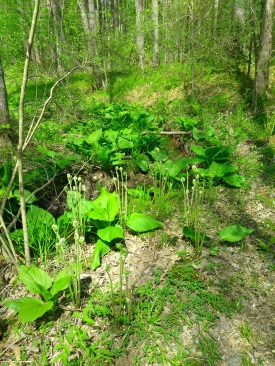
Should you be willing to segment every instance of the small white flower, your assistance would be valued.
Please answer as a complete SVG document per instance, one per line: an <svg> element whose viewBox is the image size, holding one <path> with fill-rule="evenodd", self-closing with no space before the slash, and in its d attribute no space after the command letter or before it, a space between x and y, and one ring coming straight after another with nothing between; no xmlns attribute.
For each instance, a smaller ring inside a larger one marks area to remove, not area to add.
<svg viewBox="0 0 275 366"><path fill-rule="evenodd" d="M74 228L77 228L78 226L78 221L76 220L74 220L72 224Z"/></svg>
<svg viewBox="0 0 275 366"><path fill-rule="evenodd" d="M58 228L57 225L53 224L52 226L52 230L56 232Z"/></svg>
<svg viewBox="0 0 275 366"><path fill-rule="evenodd" d="M64 245L66 243L66 239L64 238L60 238L59 240L59 244L62 245Z"/></svg>
<svg viewBox="0 0 275 366"><path fill-rule="evenodd" d="M71 174L68 173L67 175L67 179L70 180L71 178Z"/></svg>
<svg viewBox="0 0 275 366"><path fill-rule="evenodd" d="M80 236L79 239L79 243L82 243L80 244L84 243L85 239L83 236Z"/></svg>

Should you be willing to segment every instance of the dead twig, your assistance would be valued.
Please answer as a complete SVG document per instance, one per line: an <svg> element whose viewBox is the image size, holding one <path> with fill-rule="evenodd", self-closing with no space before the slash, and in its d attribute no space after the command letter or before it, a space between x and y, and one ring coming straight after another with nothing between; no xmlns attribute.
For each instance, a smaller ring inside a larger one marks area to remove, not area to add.
<svg viewBox="0 0 275 366"><path fill-rule="evenodd" d="M155 131L144 131L140 133L142 134L141 135L151 134L168 135L188 135L192 134L192 131L159 131L161 132Z"/></svg>

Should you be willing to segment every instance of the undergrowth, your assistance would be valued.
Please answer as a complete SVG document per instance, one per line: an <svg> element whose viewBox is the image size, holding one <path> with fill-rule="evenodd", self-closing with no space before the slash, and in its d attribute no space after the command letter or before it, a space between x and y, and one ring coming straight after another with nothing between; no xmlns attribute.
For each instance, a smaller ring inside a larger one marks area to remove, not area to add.
<svg viewBox="0 0 275 366"><path fill-rule="evenodd" d="M36 267L21 266L20 279L29 291L45 299L25 297L8 302L9 307L18 312L21 322L35 321L31 324L10 323L11 331L23 338L24 334L35 335L34 346L39 348L39 362L43 365L59 363L73 365L111 365L131 353L131 361L136 365L152 364L201 366L206 365L218 365L222 356L212 329L221 316L230 318L242 310L242 296L237 296L233 288L234 279L227 280L221 279L215 284L198 270L203 250L213 257L218 256L221 244L241 242L244 248L245 238L255 230L241 226L245 204L241 195L249 191L252 180L267 179L269 185L273 185L274 149L267 141L272 139L274 119L270 117L264 130L251 118L245 97L232 92L222 71L219 75L203 66L205 72L204 85L197 84L198 92L190 96L189 80L185 80L182 65L175 65L143 73L135 72L114 77L107 92L93 90L91 77L84 73L77 73L61 86L45 116L45 121L35 135L35 143L27 153L25 176L28 220L32 258ZM155 268L146 284L131 287L129 283L130 272L125 269L128 233L140 235L152 231L157 239L156 247L161 247L162 242L175 249L178 259L171 268ZM23 233L20 222L17 218L19 207L18 184L13 183L3 217L9 229L11 238L20 256L24 256ZM85 283L86 277L81 275L100 266L102 257L112 250L119 253L119 280L115 283L109 265L105 270L110 284L102 288ZM25 112L28 121L53 83L46 76L38 91L36 83L30 84L25 101L36 100ZM13 159L7 156L0 168L0 198L4 197L12 173ZM15 120L19 89L17 85L10 85L10 108ZM232 202L221 216L215 201L222 196L226 191ZM45 203L49 195L62 197L61 210L51 211ZM258 250L270 255L275 240L258 239ZM235 147L248 139L252 140L249 156L239 154ZM233 222L227 210L234 210L233 198L238 203L239 211L238 222ZM37 187L52 179L56 183L33 194ZM249 327L244 324L240 330L243 337L252 337ZM20 362L28 359L27 348L21 347ZM29 317L29 304L35 304L37 312ZM186 248L178 247L179 242L188 244L192 249L188 255ZM219 271L216 263L208 261L209 270ZM99 172L106 178L95 182L92 178ZM45 333L54 331L53 339L44 341ZM167 227L173 220L178 234ZM175 133L168 137L164 131ZM67 176L70 183L65 190ZM273 229L273 222L265 222ZM16 358L13 354L10 360L16 362ZM220 86L214 91L213 83ZM57 266L61 273L56 276ZM50 347L54 352L49 356Z"/></svg>

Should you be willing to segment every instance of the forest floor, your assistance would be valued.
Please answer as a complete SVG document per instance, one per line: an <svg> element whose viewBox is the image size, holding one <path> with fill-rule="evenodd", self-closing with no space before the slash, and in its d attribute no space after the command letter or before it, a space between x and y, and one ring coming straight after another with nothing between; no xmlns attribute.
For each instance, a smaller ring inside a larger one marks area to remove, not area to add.
<svg viewBox="0 0 275 366"><path fill-rule="evenodd" d="M137 236L128 231L125 236L127 255L115 250L110 251L103 257L101 266L95 271L90 270L89 263L95 245L86 242L83 250L87 266L83 266L81 308L75 310L65 294L59 301L59 311L53 315L48 315L30 324L19 323L15 312L1 305L0 314L3 324L0 328L0 365L76 365L157 366L168 365L199 366L209 365L226 366L275 366L275 252L274 247L275 225L274 157L268 158L268 162L264 161L263 147L257 145L249 139L244 139L237 146L234 157L240 170L245 176L247 184L244 188L232 189L222 186L213 187L208 208L204 218L210 243L203 247L201 255L196 257L193 247L184 239L182 231L183 223L181 205L172 198L161 230ZM0 296L2 300L19 298L29 295L18 281L15 272L5 259L0 257ZM228 224L240 224L255 230L240 243L230 244L218 241L217 232ZM87 170L81 176L90 193L90 200L97 192L98 183L112 188L113 180L99 169L96 184ZM142 184L143 174L129 176L128 185L132 188ZM56 265L55 258L48 259L47 272L54 273Z"/></svg>
<svg viewBox="0 0 275 366"><path fill-rule="evenodd" d="M72 308L65 303L58 318L49 319L42 327L40 321L33 325L19 326L15 320L9 322L9 329L0 344L0 359L2 365L29 364L48 365L58 352L54 348L60 341L61 334L76 326L84 330L89 339L97 344L108 343L106 339L102 342L102 334L106 334L107 339L113 337L113 347L121 348L126 334L128 339L117 359L112 358L111 365L217 365L224 366L259 365L275 365L275 282L274 251L262 252L259 248L259 237L265 238L270 231L267 222L274 222L275 212L274 203L275 199L274 190L255 179L248 194L243 195L239 190L226 192L224 188L218 188L211 208L220 218L240 221L256 229L256 233L245 239L242 244L221 246L215 255L211 255L208 248L203 249L201 257L192 260L192 248L183 239L177 215L165 220L162 232L157 231L151 235L135 236L128 233L125 241L128 252L123 270L127 275L127 284L123 278L123 289L129 293L129 299L133 304L142 301L143 297L137 298L136 291L151 284L149 299L152 308L139 317L144 317L136 330L127 334L126 330L131 328L131 323L121 329L115 328L99 315L92 326L76 318L72 321ZM229 301L218 307L203 304L208 310L203 314L197 303L183 290L176 299L165 299L165 303L155 319L150 319L161 293L156 293L154 289L167 287L167 276L175 275L176 281L174 285L178 290L182 275L180 268L187 264L194 271L194 292L198 283L205 286L205 293L217 295L217 302L221 301L221 293ZM101 267L94 272L85 268L83 308L96 289L100 289L103 294L110 291L110 277L113 284L119 284L121 276L121 253L111 251L104 257ZM15 282L15 273L10 272L10 266L2 262L1 267L2 288L1 296L5 298L16 298L26 295L20 285ZM83 356L84 349L75 347L68 357L68 364L77 364L72 360ZM251 148L247 142L238 147L237 153L246 156ZM1 319L10 319L13 313L2 306L1 311ZM190 301L190 309L183 314L179 302L184 303ZM176 253L187 249L190 253L190 259L182 258ZM92 254L92 246L86 246L85 258ZM95 361L94 365L108 364L108 361ZM106 265L110 265L110 272L106 272ZM254 152L253 160L260 157ZM144 301L148 301L145 290ZM49 361L42 359L43 354Z"/></svg>

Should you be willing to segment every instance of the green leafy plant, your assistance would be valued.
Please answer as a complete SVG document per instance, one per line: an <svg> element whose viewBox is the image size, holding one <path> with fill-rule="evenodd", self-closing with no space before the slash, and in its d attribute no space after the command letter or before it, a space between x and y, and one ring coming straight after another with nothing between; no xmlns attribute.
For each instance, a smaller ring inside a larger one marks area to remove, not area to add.
<svg viewBox="0 0 275 366"><path fill-rule="evenodd" d="M232 225L224 228L219 232L219 235L221 239L222 240L230 242L237 242L242 240L249 235L255 230L238 225Z"/></svg>
<svg viewBox="0 0 275 366"><path fill-rule="evenodd" d="M70 211L65 212L57 221L57 225L65 224L66 228L70 219L76 223L77 227L81 227L86 229L82 232L83 238L81 242L85 240L84 233L89 232L95 235L97 239L93 254L93 258L91 268L96 269L100 264L100 258L109 251L114 244L124 240L124 225L132 230L139 233L153 230L162 226L162 223L145 215L137 213L132 213L128 214L127 209L127 189L123 182L120 185L117 181L118 192L109 193L105 187L102 188L99 197L93 201L86 199L79 190L79 186L72 190L67 191L67 201ZM62 248L66 238L61 238L60 234L58 238L60 248ZM62 226L58 228L59 232L65 231ZM78 232L74 234L75 238L82 234ZM122 173L122 179L124 176L122 170L118 170ZM72 179L78 183L78 178ZM75 256L79 259L79 254Z"/></svg>
<svg viewBox="0 0 275 366"><path fill-rule="evenodd" d="M93 255L92 269L96 269L100 264L100 257L108 252L115 241L120 241L124 239L124 234L123 227L116 222L119 220L119 213L121 208L119 196L116 192L109 193L105 187L103 187L100 196L94 201L93 201L90 209L87 213L88 221L92 225L91 230L96 229L96 234L99 239L97 240ZM127 215L126 226L132 230L139 233L153 230L162 226L162 223L145 215L133 212Z"/></svg>
<svg viewBox="0 0 275 366"><path fill-rule="evenodd" d="M54 364L60 360L61 360L62 364L66 365L70 364L75 361L86 362L90 364L94 364L97 362L101 362L100 364L106 362L110 363L112 358L113 354L104 347L103 349L99 348L96 344L91 344L91 340L86 331L82 328L75 326L69 325L65 335L60 337L58 344L54 347L54 351L58 351L58 354L53 357L52 364Z"/></svg>
<svg viewBox="0 0 275 366"><path fill-rule="evenodd" d="M34 205L29 205L27 213L27 218L29 237L29 244L33 255L36 259L37 264L38 262L38 258L40 258L45 268L48 256L52 254L54 249L54 235L52 231L52 225L56 224L55 218L51 214L51 213L39 207ZM23 229L18 229L13 231L10 235L12 239L16 242L18 251L23 253Z"/></svg>
<svg viewBox="0 0 275 366"><path fill-rule="evenodd" d="M212 183L218 184L222 182L237 188L242 187L245 182L245 178L235 173L238 169L237 167L230 164L230 158L234 149L233 147L222 146L218 147L212 147L204 149L202 146L193 146L191 147L197 158L200 159L200 163L206 166L205 168L197 168L196 171L203 178L205 178Z"/></svg>
<svg viewBox="0 0 275 366"><path fill-rule="evenodd" d="M46 272L36 267L32 267L23 265L19 268L18 276L28 291L34 294L40 295L44 300L30 297L23 297L17 300L9 300L5 302L5 305L11 309L17 311L20 319L23 323L31 322L39 318L49 311L55 312L57 307L57 302L60 292L68 288L71 277L71 274L64 270L58 273L54 281L54 283L50 277Z"/></svg>
<svg viewBox="0 0 275 366"><path fill-rule="evenodd" d="M69 155L64 152L65 151L60 152L56 152L53 150L48 149L42 145L38 145L36 148L38 151L46 157L50 159L50 161L53 165L56 168L63 169L73 163L80 161L80 157L77 155Z"/></svg>

